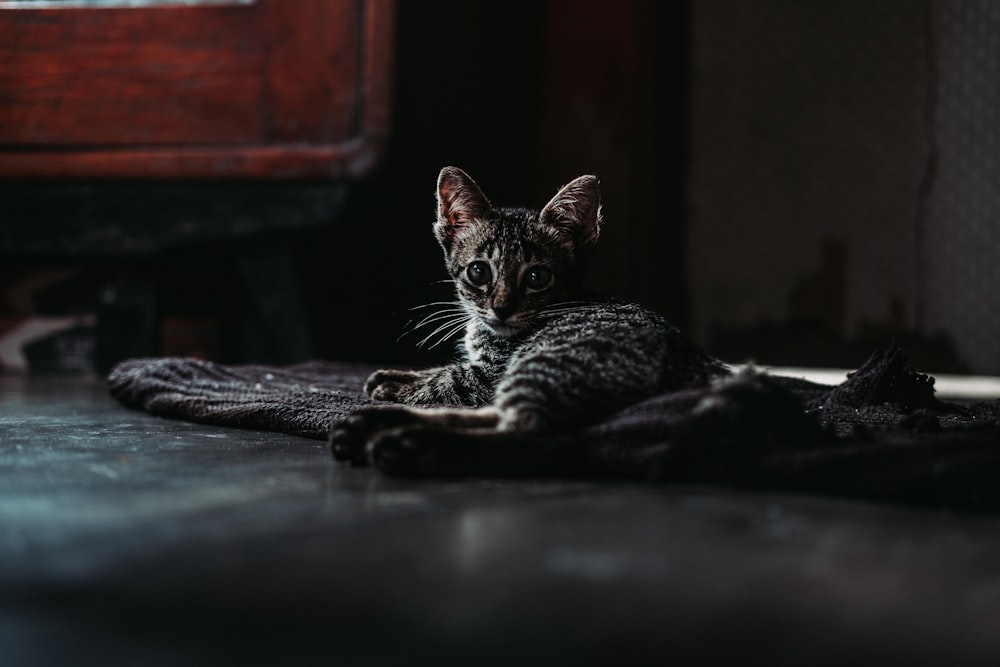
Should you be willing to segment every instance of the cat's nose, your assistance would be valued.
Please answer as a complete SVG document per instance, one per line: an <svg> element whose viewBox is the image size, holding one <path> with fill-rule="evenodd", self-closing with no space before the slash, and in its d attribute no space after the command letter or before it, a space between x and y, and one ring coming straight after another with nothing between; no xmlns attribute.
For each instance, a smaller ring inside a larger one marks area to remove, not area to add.
<svg viewBox="0 0 1000 667"><path fill-rule="evenodd" d="M492 309L494 315L500 322L504 322L513 315L515 308L511 305L494 305Z"/></svg>

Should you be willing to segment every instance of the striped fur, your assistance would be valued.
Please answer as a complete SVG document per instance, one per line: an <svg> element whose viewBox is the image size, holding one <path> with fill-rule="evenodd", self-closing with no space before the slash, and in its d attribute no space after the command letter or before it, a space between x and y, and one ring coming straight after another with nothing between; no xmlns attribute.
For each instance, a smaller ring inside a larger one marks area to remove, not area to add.
<svg viewBox="0 0 1000 667"><path fill-rule="evenodd" d="M447 334L465 322L460 361L447 366L419 371L381 370L369 377L364 389L373 399L414 405L488 406L478 411L429 409L404 411L388 421L455 426L468 414L468 428L524 432L553 432L579 429L631 403L661 391L703 384L728 371L660 316L637 305L590 299L581 287L580 276L588 252L598 238L603 223L598 180L584 175L562 188L542 210L495 208L467 173L451 166L442 170L438 182L438 215L433 230L444 252L447 269L455 283L457 302L447 314L425 319Z"/></svg>

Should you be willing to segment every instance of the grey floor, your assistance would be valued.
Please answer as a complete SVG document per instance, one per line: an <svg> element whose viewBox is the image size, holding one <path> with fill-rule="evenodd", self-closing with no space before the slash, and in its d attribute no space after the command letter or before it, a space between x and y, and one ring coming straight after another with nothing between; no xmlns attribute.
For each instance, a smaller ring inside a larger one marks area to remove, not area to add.
<svg viewBox="0 0 1000 667"><path fill-rule="evenodd" d="M157 664L689 664L1000 664L1000 518L921 511L815 497L751 493L719 488L557 481L399 480L335 464L318 441L169 421L118 407L95 377L0 378L0 665Z"/></svg>

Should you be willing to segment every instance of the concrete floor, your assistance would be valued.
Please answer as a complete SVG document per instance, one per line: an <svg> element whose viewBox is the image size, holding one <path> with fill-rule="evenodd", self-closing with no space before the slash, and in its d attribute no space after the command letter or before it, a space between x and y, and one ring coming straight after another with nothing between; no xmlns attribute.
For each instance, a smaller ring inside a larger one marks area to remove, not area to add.
<svg viewBox="0 0 1000 667"><path fill-rule="evenodd" d="M554 481L400 480L335 464L320 443L293 437L168 421L118 407L96 377L0 377L0 662L4 665L126 664L287 664L320 662L342 665L457 664L658 664L734 662L764 664L1000 664L1000 518L920 511L813 497L751 493L718 488Z"/></svg>

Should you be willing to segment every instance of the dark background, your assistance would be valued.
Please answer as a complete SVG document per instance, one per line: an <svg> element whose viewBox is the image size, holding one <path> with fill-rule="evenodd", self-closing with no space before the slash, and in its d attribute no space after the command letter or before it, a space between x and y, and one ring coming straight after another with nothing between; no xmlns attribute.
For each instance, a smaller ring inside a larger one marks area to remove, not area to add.
<svg viewBox="0 0 1000 667"><path fill-rule="evenodd" d="M996 30L1000 17L990 3L837 2L796 3L762 0L733 7L722 2L517 2L465 4L432 0L398 3L392 133L382 159L367 179L351 183L160 183L185 194L195 211L207 188L271 221L254 232L105 253L52 239L45 247L2 249L0 317L103 312L115 334L149 339L135 353L194 354L228 362L291 362L313 357L425 364L450 356L451 350L416 351L416 336L399 338L415 306L448 297L440 253L431 235L435 178L442 165L459 165L471 174L496 204L542 206L560 185L585 172L602 178L606 224L590 280L600 290L648 304L688 330L707 348L731 361L851 367L875 345L898 336L922 370L1000 373L997 291L998 122ZM171 217L145 183L6 183L0 186L12 220L72 218L74 209L101 210L103 221L124 224L147 215L168 226ZM300 223L299 209L319 210L324 224ZM18 296L28 284L34 285L29 301ZM160 324L142 325L144 312Z"/></svg>
<svg viewBox="0 0 1000 667"><path fill-rule="evenodd" d="M309 263L306 282L314 292L308 301L317 304L318 349L324 356L413 357L407 348L420 337L395 342L409 317L404 309L448 296L448 290L432 283L444 277L442 254L431 234L437 172L445 165L458 165L473 176L496 205L541 207L566 181L588 172L601 177L607 226L592 273L592 282L603 290L646 302L682 322L685 318L683 230L686 121L688 12L686 3L629 3L613 12L600 2L511 2L485 6L436 1L399 4L397 79L393 134L385 160L371 180L353 191L343 223L327 229L318 245L326 249L321 259Z"/></svg>

